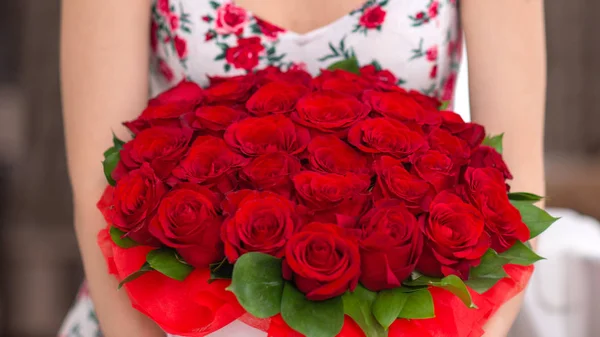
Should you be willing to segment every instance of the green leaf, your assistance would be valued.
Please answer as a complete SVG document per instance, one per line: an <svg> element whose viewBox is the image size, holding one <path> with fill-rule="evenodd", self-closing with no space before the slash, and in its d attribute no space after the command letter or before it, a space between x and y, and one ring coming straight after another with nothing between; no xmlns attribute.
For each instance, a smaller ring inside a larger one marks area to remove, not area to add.
<svg viewBox="0 0 600 337"><path fill-rule="evenodd" d="M223 259L221 262L210 264L210 270L211 274L210 276L209 283L215 280L220 279L231 279L233 271L234 265L229 263L227 259Z"/></svg>
<svg viewBox="0 0 600 337"><path fill-rule="evenodd" d="M525 244L519 241L517 241L511 248L504 252L498 255L508 260L509 263L518 265L527 266L545 258L543 258L537 254Z"/></svg>
<svg viewBox="0 0 600 337"><path fill-rule="evenodd" d="M118 246L122 248L129 248L137 246L139 244L130 238L125 236L127 234L126 233L113 226L110 227L109 233L113 242Z"/></svg>
<svg viewBox="0 0 600 337"><path fill-rule="evenodd" d="M212 8L215 9L219 8L219 6L220 6L218 2L210 0L212 1L209 2Z"/></svg>
<svg viewBox="0 0 600 337"><path fill-rule="evenodd" d="M213 59L216 61L222 60L226 58L226 54L224 53L222 53L218 55Z"/></svg>
<svg viewBox="0 0 600 337"><path fill-rule="evenodd" d="M229 72L231 69L231 65L229 63L225 63L227 64L224 64L224 70L225 72Z"/></svg>
<svg viewBox="0 0 600 337"><path fill-rule="evenodd" d="M233 292L244 309L256 317L261 318L267 318L275 315L280 312L284 283L281 270L281 260L263 253L252 252L242 255L236 262L233 269L232 282L228 289Z"/></svg>
<svg viewBox="0 0 600 337"><path fill-rule="evenodd" d="M337 297L322 301L311 301L293 285L286 281L283 290L283 295L281 301L281 315L284 321L294 330L306 336L317 337L336 337L343 327L344 319L344 307L341 297Z"/></svg>
<svg viewBox="0 0 600 337"><path fill-rule="evenodd" d="M482 144L483 145L489 146L495 149L498 153L502 154L503 149L502 142L504 133L499 135L491 137L490 136L486 136Z"/></svg>
<svg viewBox="0 0 600 337"><path fill-rule="evenodd" d="M334 63L327 68L329 70L336 70L338 69L347 71L353 73L358 74L360 73L359 66L357 59L355 57L351 57Z"/></svg>
<svg viewBox="0 0 600 337"><path fill-rule="evenodd" d="M373 65L375 67L376 71L380 71L382 70L382 66L381 65L377 60L373 60L371 63L371 65Z"/></svg>
<svg viewBox="0 0 600 337"><path fill-rule="evenodd" d="M398 316L399 318L412 319L424 319L431 318L435 317L434 305L432 295L428 289L423 289L418 291L412 292L407 294L408 296L403 307Z"/></svg>
<svg viewBox="0 0 600 337"><path fill-rule="evenodd" d="M510 201L519 211L521 215L523 221L529 229L531 234L531 239L537 236L546 230L552 224L559 219L551 216L547 212L527 201Z"/></svg>
<svg viewBox="0 0 600 337"><path fill-rule="evenodd" d="M181 261L174 250L165 248L154 250L149 252L146 257L147 261L151 267L164 275L177 280L182 281L193 271L193 267Z"/></svg>
<svg viewBox="0 0 600 337"><path fill-rule="evenodd" d="M353 319L361 328L367 337L384 337L388 336L387 331L379 323L372 312L372 307L377 297L376 293L368 290L359 284L352 293L348 292L342 296L344 308L344 313Z"/></svg>
<svg viewBox="0 0 600 337"><path fill-rule="evenodd" d="M116 183L112 177L112 173L116 167L120 159L120 151L125 143L125 142L116 137L116 136L113 132L113 146L104 152L104 161L102 162L105 176L107 180L110 185L114 186Z"/></svg>
<svg viewBox="0 0 600 337"><path fill-rule="evenodd" d="M443 101L440 107L439 106L439 111L442 111L447 110L450 105L450 101Z"/></svg>
<svg viewBox="0 0 600 337"><path fill-rule="evenodd" d="M129 275L120 282L117 289L122 289L123 285L136 279L148 272L153 270L153 269L146 261L139 270Z"/></svg>
<svg viewBox="0 0 600 337"><path fill-rule="evenodd" d="M523 192L516 192L512 193L508 193L508 197L510 200L521 201L526 201L535 202L539 201L543 199L543 197L531 193Z"/></svg>
<svg viewBox="0 0 600 337"><path fill-rule="evenodd" d="M405 281L405 285L410 287L421 286L431 286L441 288L446 290L452 293L458 297L467 307L472 308L477 308L477 306L473 303L471 295L468 290L468 289L463 280L459 277L455 275L450 275L442 279L438 278L434 278L426 276L420 276L416 278L411 281Z"/></svg>
<svg viewBox="0 0 600 337"><path fill-rule="evenodd" d="M480 294L487 291L501 279L508 276L504 270L503 266L509 262L506 258L499 256L493 249L489 249L483 256L479 265L471 269L469 278L466 282L467 285Z"/></svg>
<svg viewBox="0 0 600 337"><path fill-rule="evenodd" d="M387 330L392 323L397 319L405 304L410 294L401 290L404 288L396 288L394 289L384 290L379 292L372 308L372 313L379 323Z"/></svg>

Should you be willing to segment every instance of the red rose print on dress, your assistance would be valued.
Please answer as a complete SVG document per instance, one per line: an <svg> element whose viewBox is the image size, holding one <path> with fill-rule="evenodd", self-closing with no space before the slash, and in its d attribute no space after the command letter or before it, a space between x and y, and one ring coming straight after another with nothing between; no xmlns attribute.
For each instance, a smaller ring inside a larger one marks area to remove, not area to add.
<svg viewBox="0 0 600 337"><path fill-rule="evenodd" d="M243 69L247 71L250 71L258 65L259 61L259 56L265 49L259 37L252 37L250 38L242 38L238 40L238 45L234 47L231 47L226 50L225 56L227 63L232 65L235 69Z"/></svg>
<svg viewBox="0 0 600 337"><path fill-rule="evenodd" d="M173 39L173 44L179 58L184 60L187 56L187 41L179 36L175 36Z"/></svg>
<svg viewBox="0 0 600 337"><path fill-rule="evenodd" d="M359 25L360 25L368 29L378 28L382 25L386 15L386 13L380 6L376 5L377 6L370 7L364 10L363 14L359 21Z"/></svg>
<svg viewBox="0 0 600 337"><path fill-rule="evenodd" d="M215 31L220 34L224 35L231 34L235 34L240 35L243 31L244 27L248 21L248 15L246 11L242 8L232 3L229 3L221 6L217 9Z"/></svg>
<svg viewBox="0 0 600 337"><path fill-rule="evenodd" d="M280 33L285 31L285 30L279 27L261 19L257 17L255 17L255 23L257 30L261 32L264 36L271 40L276 40L279 34Z"/></svg>
<svg viewBox="0 0 600 337"><path fill-rule="evenodd" d="M163 60L159 58L158 65L159 71L168 82L172 82L174 79L174 74L172 70L168 64Z"/></svg>
<svg viewBox="0 0 600 337"><path fill-rule="evenodd" d="M437 60L438 58L438 49L436 45L435 45L431 47L426 51L426 56L428 61L433 62Z"/></svg>
<svg viewBox="0 0 600 337"><path fill-rule="evenodd" d="M171 12L169 2L169 0L158 0L157 3L157 7L161 14L165 15L169 15Z"/></svg>
<svg viewBox="0 0 600 337"><path fill-rule="evenodd" d="M418 27L428 23L432 20L439 16L440 11L443 5L439 0L430 0L430 1L427 7L413 15L409 16L409 18L412 22L412 27Z"/></svg>
<svg viewBox="0 0 600 337"><path fill-rule="evenodd" d="M433 0L429 6L428 10L428 14L431 19L432 19L438 16L440 4L439 5L439 1L435 0L434 1Z"/></svg>
<svg viewBox="0 0 600 337"><path fill-rule="evenodd" d="M453 98L454 94L454 90L457 78L457 76L456 72L452 72L446 80L443 86L442 97L440 98L444 101L451 101Z"/></svg>

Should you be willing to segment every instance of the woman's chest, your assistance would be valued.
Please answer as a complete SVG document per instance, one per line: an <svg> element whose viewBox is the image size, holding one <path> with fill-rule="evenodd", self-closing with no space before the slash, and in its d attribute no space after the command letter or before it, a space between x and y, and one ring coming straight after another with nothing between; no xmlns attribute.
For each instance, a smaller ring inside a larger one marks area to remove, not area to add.
<svg viewBox="0 0 600 337"><path fill-rule="evenodd" d="M330 9L320 20L328 22L304 33L298 33L281 27L263 19L239 4L226 0L156 0L152 10L151 42L154 58L152 81L154 91L160 91L185 77L205 85L208 76L236 75L270 66L289 68L303 68L314 74L331 64L355 56L361 65L370 64L390 70L404 86L442 97L451 95L458 63L461 37L456 0L368 0L344 15ZM338 16L329 21L332 12Z"/></svg>

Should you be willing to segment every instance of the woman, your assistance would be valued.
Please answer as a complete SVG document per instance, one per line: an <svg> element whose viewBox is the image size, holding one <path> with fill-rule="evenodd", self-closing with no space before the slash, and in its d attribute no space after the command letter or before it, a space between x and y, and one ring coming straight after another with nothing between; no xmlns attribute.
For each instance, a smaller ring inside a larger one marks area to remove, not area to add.
<svg viewBox="0 0 600 337"><path fill-rule="evenodd" d="M146 104L149 89L154 95L186 77L203 85L207 83L207 76L240 74L267 66L304 67L313 74L321 68L354 53L361 64L376 63L393 72L404 86L447 100L452 99L464 31L468 48L472 120L485 125L489 133L505 132L504 153L514 175L513 189L544 194L543 135L545 80L545 50L542 0L401 0L236 0L234 4L229 0L138 0L120 1L64 0L62 18L62 81L69 164L74 193L76 228L90 291L104 337L152 337L165 335L157 326L132 308L124 292L115 292L117 282L107 274L103 258L96 244L96 234L105 225L94 205L105 184L98 166L102 152L111 143L106 131L112 129L123 138L126 132L120 125L121 121L133 119ZM63 329L63 335L88 337L100 335L89 296L83 294ZM485 326L486 336L505 336L518 312L521 299L515 298L506 304ZM244 330L238 336L250 336L250 330Z"/></svg>

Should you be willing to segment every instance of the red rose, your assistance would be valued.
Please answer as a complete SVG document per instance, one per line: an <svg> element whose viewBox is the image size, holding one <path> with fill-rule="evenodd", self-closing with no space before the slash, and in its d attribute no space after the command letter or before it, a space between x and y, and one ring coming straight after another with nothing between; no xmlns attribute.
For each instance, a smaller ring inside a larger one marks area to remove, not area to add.
<svg viewBox="0 0 600 337"><path fill-rule="evenodd" d="M421 229L415 217L398 200L382 200L364 216L360 220L354 228L360 238L361 272L360 283L370 290L377 291L396 288L401 286L401 282L408 278L415 268L423 246L423 238Z"/></svg>
<svg viewBox="0 0 600 337"><path fill-rule="evenodd" d="M222 103L245 102L250 95L255 83L255 79L254 75L244 75L242 76L238 76L227 78L218 78L214 77L210 78L211 82L210 86L206 91L206 98L211 103Z"/></svg>
<svg viewBox="0 0 600 337"><path fill-rule="evenodd" d="M217 9L216 18L216 23L215 30L220 34L226 35L229 34L241 34L248 19L248 15L244 8L237 6L232 3L228 3L221 6Z"/></svg>
<svg viewBox="0 0 600 337"><path fill-rule="evenodd" d="M442 100L447 101L453 101L454 91L457 79L457 74L456 72L452 72L445 81L442 96Z"/></svg>
<svg viewBox="0 0 600 337"><path fill-rule="evenodd" d="M257 156L263 154L281 151L291 154L297 154L304 151L310 140L309 132L306 129L296 125L288 118L282 115L272 115L263 117L252 117L233 124L226 131L224 137L225 140L230 147L247 156Z"/></svg>
<svg viewBox="0 0 600 337"><path fill-rule="evenodd" d="M357 285L360 274L360 257L357 244L351 239L343 234L342 229L332 224L313 223L306 226L299 232L293 235L286 245L286 251L283 263L283 277L288 280L293 280L297 288L306 295L307 299L313 301L320 301L339 296L348 291L353 291Z"/></svg>
<svg viewBox="0 0 600 337"><path fill-rule="evenodd" d="M405 160L417 152L426 149L427 143L425 139L420 133L413 131L403 124L395 120L383 118L375 118L362 121L352 127L348 134L348 142L353 145L363 152L371 154L388 154L394 157Z"/></svg>
<svg viewBox="0 0 600 337"><path fill-rule="evenodd" d="M301 162L295 157L283 152L274 152L261 155L252 160L250 164L244 167L240 173L240 177L250 185L253 189L271 191L289 198L292 194L293 188L291 177L301 171Z"/></svg>
<svg viewBox="0 0 600 337"><path fill-rule="evenodd" d="M229 261L233 263L242 255L249 252L262 252L280 258L284 256L286 244L293 234L300 226L300 221L296 211L296 206L286 198L271 192L261 192L249 190L241 190L236 192L228 194L223 207L228 217L222 227L221 237L225 244L225 252Z"/></svg>
<svg viewBox="0 0 600 337"><path fill-rule="evenodd" d="M514 179L503 159L501 154L498 153L494 148L487 146L480 146L471 154L471 160L469 166L475 168L493 168L497 170L502 173L504 179Z"/></svg>
<svg viewBox="0 0 600 337"><path fill-rule="evenodd" d="M173 171L173 176L179 180L204 185L210 188L214 187L219 191L223 193L228 192L234 189L236 181L235 174L239 168L245 166L248 160L230 150L222 139L211 136L200 136L194 141L185 157ZM175 184L176 180L171 183Z"/></svg>
<svg viewBox="0 0 600 337"><path fill-rule="evenodd" d="M429 75L431 79L432 79L436 78L437 74L438 67L437 64L433 66L430 72L430 75Z"/></svg>
<svg viewBox="0 0 600 337"><path fill-rule="evenodd" d="M151 46L151 50L155 53L156 53L158 46L158 30L159 28L157 23L153 18L151 21L150 41ZM165 61L160 60L163 62Z"/></svg>
<svg viewBox="0 0 600 337"><path fill-rule="evenodd" d="M359 25L368 29L378 28L383 24L386 14L386 12L379 5L375 5L364 9L364 10L362 15L359 20Z"/></svg>
<svg viewBox="0 0 600 337"><path fill-rule="evenodd" d="M213 32L209 31L205 33L205 42L208 41L210 41L216 37L216 36Z"/></svg>
<svg viewBox="0 0 600 337"><path fill-rule="evenodd" d="M375 83L377 88L384 90L389 90L391 91L400 89L396 85L398 80L395 75L388 70L378 70L375 65L368 65L360 68L360 74L367 82Z"/></svg>
<svg viewBox="0 0 600 337"><path fill-rule="evenodd" d="M440 114L442 121L441 127L461 139L467 142L470 148L475 148L481 144L485 137L485 129L481 125L473 123L465 123L460 115L450 111L441 111Z"/></svg>
<svg viewBox="0 0 600 337"><path fill-rule="evenodd" d="M220 239L221 224L223 220L219 213L220 211L218 207L219 201L217 196L205 187L189 183L183 183L165 195L158 208L155 216L151 221L149 229L153 236L166 246L176 249L178 253L188 263L197 268L206 268L209 264L223 260L223 245Z"/></svg>
<svg viewBox="0 0 600 337"><path fill-rule="evenodd" d="M314 221L319 221L336 223L338 214L349 217L356 217L362 215L369 205L369 197L367 191L370 185L370 178L366 175L358 175L349 173L345 175L331 174L322 174L310 171L304 171L293 177L293 180L298 198L300 202L314 212Z"/></svg>
<svg viewBox="0 0 600 337"><path fill-rule="evenodd" d="M466 203L458 196L447 191L443 191L431 203L429 215L421 218L424 222L424 231L426 239L424 250L417 267L419 271L426 275L440 277L454 274L464 279L468 278L470 268L479 264L481 258L490 246L490 239L484 228L484 219L476 208Z"/></svg>
<svg viewBox="0 0 600 337"><path fill-rule="evenodd" d="M169 19L169 23L171 28L171 32L172 31L178 30L180 21L178 16L176 15L172 15L167 19Z"/></svg>
<svg viewBox="0 0 600 337"><path fill-rule="evenodd" d="M408 93L425 111L427 115L427 119L436 122L436 124L439 124L441 115L440 117L439 109L442 104L438 99L432 96L425 95L418 91L414 90L410 90Z"/></svg>
<svg viewBox="0 0 600 337"><path fill-rule="evenodd" d="M222 134L230 125L246 117L246 115L243 111L224 105L215 105L213 106L203 106L199 107L192 113L187 115L186 118L188 123L192 128L209 132Z"/></svg>
<svg viewBox="0 0 600 337"><path fill-rule="evenodd" d="M308 88L304 86L281 81L282 82L271 82L264 85L254 93L246 103L246 107L249 112L256 116L264 116L270 114L287 113L293 110L297 102L302 96L308 92Z"/></svg>
<svg viewBox="0 0 600 337"><path fill-rule="evenodd" d="M259 54L264 51L264 48L259 37L252 37L248 38L242 38L238 39L238 46L228 48L226 52L226 61L237 69L243 69L247 71L250 71L258 65L259 61Z"/></svg>
<svg viewBox="0 0 600 337"><path fill-rule="evenodd" d="M419 124L436 124L439 120L439 116L428 113L420 103L415 98L413 94L399 91L383 92L368 90L363 94L363 101L370 105L374 111L385 117L405 122L415 122Z"/></svg>
<svg viewBox="0 0 600 337"><path fill-rule="evenodd" d="M320 90L329 90L336 91L358 97L362 94L362 92L373 85L373 83L369 83L366 79L359 75L343 70L338 70L333 71L323 70L319 76L314 79L313 85Z"/></svg>
<svg viewBox="0 0 600 337"><path fill-rule="evenodd" d="M530 239L530 232L528 228L522 220L520 213L509 201L506 191L502 174L499 171L492 168L468 168L465 174L465 179L468 186L468 192L472 200L479 208L485 219L485 227L491 238L491 247L498 252L503 252L513 246L516 241L524 242Z"/></svg>
<svg viewBox="0 0 600 337"><path fill-rule="evenodd" d="M178 56L181 59L185 59L187 55L187 44L186 40L176 35L173 39L174 46Z"/></svg>
<svg viewBox="0 0 600 337"><path fill-rule="evenodd" d="M186 152L192 136L192 130L188 129L167 127L152 127L142 131L134 138L125 144L120 152L120 159L118 165L112 174L113 178L117 181L129 171L139 168L144 163L149 163L157 176L161 179L166 179L171 173L173 169Z"/></svg>
<svg viewBox="0 0 600 337"><path fill-rule="evenodd" d="M377 182L374 191L376 201L383 198L392 198L401 200L408 209L414 214L418 214L429 210L429 205L435 193L428 183L417 176L410 173L405 169L401 161L387 156L383 156L374 162L374 166L377 177Z"/></svg>
<svg viewBox="0 0 600 337"><path fill-rule="evenodd" d="M326 136L318 136L312 139L308 147L309 159L310 165L312 170L327 173L334 173L343 175L347 173L366 174L370 173L367 158L355 150L343 141L331 134Z"/></svg>
<svg viewBox="0 0 600 337"><path fill-rule="evenodd" d="M156 239L151 236L148 230L148 225L163 195L167 192L167 188L163 182L158 179L151 168L148 163L144 163L140 168L132 171L118 181L114 190L110 204L107 210L109 222L119 229L126 233L126 236L141 244L148 245L156 245Z"/></svg>
<svg viewBox="0 0 600 337"><path fill-rule="evenodd" d="M281 81L304 86L310 87L312 82L312 77L306 70L295 67L291 67L288 71L282 71L280 67L271 66L267 66L266 68L256 71L256 75L259 79L259 84L266 84L270 82L281 82Z"/></svg>
<svg viewBox="0 0 600 337"><path fill-rule="evenodd" d="M255 16L255 21L261 32L264 35L268 38L272 40L273 40L277 39L278 34L285 31L285 30L268 22L256 17Z"/></svg>
<svg viewBox="0 0 600 337"><path fill-rule="evenodd" d="M442 129L434 129L429 135L429 144L431 148L447 155L453 160L454 164L459 166L467 163L471 152L469 146L466 142L459 138Z"/></svg>
<svg viewBox="0 0 600 337"><path fill-rule="evenodd" d="M370 110L369 106L359 101L353 96L334 91L317 91L309 94L300 99L296 105L296 110L292 112L292 118L298 123L325 133L343 133L350 127L367 116Z"/></svg>
<svg viewBox="0 0 600 337"><path fill-rule="evenodd" d="M450 157L438 151L430 150L414 159L413 164L413 169L419 177L431 184L437 192L452 188L456 184L458 183L459 167L455 167Z"/></svg>
<svg viewBox="0 0 600 337"><path fill-rule="evenodd" d="M183 80L172 88L162 93L148 102L148 106L136 120L123 123L135 134L151 126L172 126L177 127L181 125L180 119L182 115L191 111L202 102L204 94L202 89L194 82Z"/></svg>

